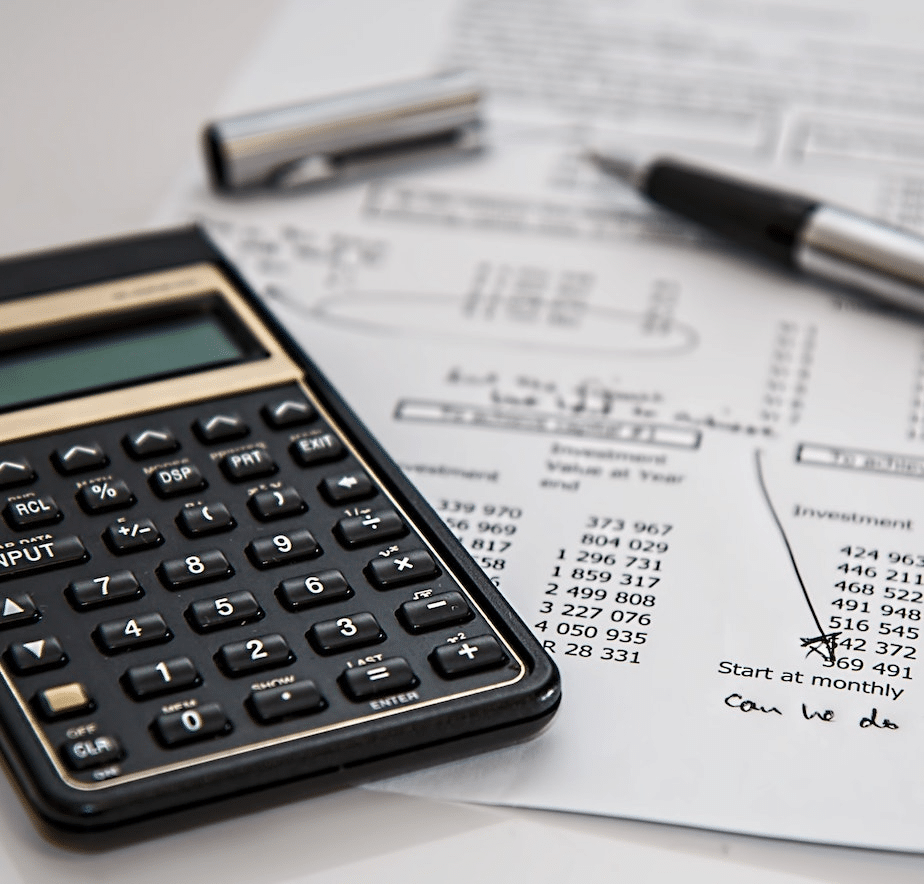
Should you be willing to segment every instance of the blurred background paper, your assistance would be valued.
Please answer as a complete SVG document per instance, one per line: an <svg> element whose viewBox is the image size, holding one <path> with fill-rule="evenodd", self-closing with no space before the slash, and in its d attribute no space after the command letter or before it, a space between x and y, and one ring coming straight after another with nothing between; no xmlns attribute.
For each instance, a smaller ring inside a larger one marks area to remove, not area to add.
<svg viewBox="0 0 924 884"><path fill-rule="evenodd" d="M924 14L905 4L789 4L773 2L530 3L509 1L379 6L288 5L216 113L240 112L458 66L472 67L488 88L488 154L478 160L426 167L343 187L227 200L211 195L200 167L179 185L160 218L204 220L543 639L564 671L566 702L549 732L533 743L390 782L383 787L425 795L638 818L776 837L905 850L924 848L919 807L924 784L911 762L924 731L918 657L924 571L920 478L924 470L924 348L919 324L748 260L648 205L580 160L587 142L679 152L784 183L910 226L922 226L924 114L916 79L924 69L908 20ZM320 50L328 40L345 48L336 60Z"/></svg>

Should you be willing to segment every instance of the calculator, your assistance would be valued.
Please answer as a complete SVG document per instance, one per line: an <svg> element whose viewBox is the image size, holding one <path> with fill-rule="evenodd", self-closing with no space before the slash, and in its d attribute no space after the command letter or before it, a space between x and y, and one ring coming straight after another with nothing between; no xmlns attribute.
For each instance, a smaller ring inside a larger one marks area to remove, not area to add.
<svg viewBox="0 0 924 884"><path fill-rule="evenodd" d="M560 701L559 673L543 649L429 506L202 230L193 226L0 261L0 746L20 792L42 820L68 831L91 832L285 784L349 782L529 736L549 722Z"/></svg>

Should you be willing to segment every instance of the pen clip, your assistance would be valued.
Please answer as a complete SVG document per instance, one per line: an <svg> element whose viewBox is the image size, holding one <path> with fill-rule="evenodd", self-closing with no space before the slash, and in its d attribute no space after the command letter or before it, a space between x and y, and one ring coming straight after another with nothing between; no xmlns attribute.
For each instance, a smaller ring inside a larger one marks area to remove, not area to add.
<svg viewBox="0 0 924 884"><path fill-rule="evenodd" d="M352 178L406 164L477 152L483 145L479 105L483 94L469 71L452 71L429 77L217 121L205 128L206 158L216 187L228 192L257 188L285 190Z"/></svg>

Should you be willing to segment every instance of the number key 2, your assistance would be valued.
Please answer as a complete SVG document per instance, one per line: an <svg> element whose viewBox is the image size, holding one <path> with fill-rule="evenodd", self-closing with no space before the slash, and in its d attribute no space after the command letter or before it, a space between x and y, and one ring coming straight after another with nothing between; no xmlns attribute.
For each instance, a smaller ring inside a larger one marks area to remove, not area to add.
<svg viewBox="0 0 924 884"><path fill-rule="evenodd" d="M216 662L229 676L240 676L258 670L281 666L295 659L283 635L271 634L221 646L216 656Z"/></svg>

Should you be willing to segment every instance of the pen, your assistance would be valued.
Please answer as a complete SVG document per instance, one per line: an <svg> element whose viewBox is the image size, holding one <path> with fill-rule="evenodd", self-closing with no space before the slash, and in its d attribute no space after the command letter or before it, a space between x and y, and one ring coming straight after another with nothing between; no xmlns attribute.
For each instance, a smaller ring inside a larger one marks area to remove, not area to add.
<svg viewBox="0 0 924 884"><path fill-rule="evenodd" d="M661 156L641 163L631 157L591 148L586 156L601 169L627 183L659 205L693 221L730 240L750 248L809 275L855 288L899 307L924 313L924 240L914 234L803 195L791 193L702 168L689 162Z"/></svg>

